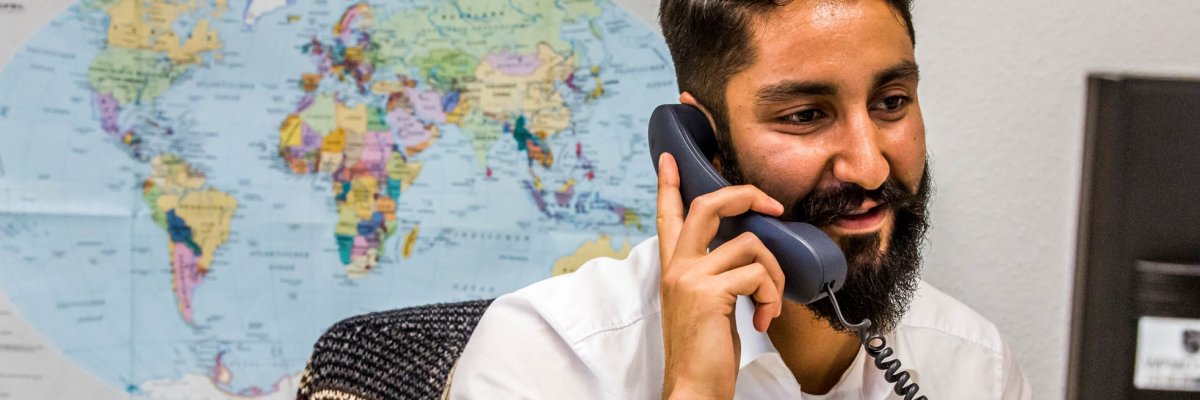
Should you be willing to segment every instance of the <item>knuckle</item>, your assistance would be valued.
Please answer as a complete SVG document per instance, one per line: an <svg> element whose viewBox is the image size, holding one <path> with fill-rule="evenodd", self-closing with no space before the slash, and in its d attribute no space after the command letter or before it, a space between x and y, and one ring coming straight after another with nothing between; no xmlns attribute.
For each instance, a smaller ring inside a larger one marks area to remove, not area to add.
<svg viewBox="0 0 1200 400"><path fill-rule="evenodd" d="M771 273L770 269L766 265L762 263L755 263L755 273L758 279L764 281L769 282L773 285L777 286L781 283L781 279L777 279L776 275Z"/></svg>
<svg viewBox="0 0 1200 400"><path fill-rule="evenodd" d="M692 268L686 265L681 265L678 263L673 263L669 271L666 272L662 277L662 284L665 286L677 287L689 284L690 274L688 273Z"/></svg>
<svg viewBox="0 0 1200 400"><path fill-rule="evenodd" d="M774 288L773 284L769 283L771 281L763 281L762 285L759 285L756 291L756 296L762 297L764 299L774 299L779 293Z"/></svg>
<svg viewBox="0 0 1200 400"><path fill-rule="evenodd" d="M684 268L684 271L669 277L664 277L663 285L674 293L690 296L701 296L718 289L714 281L713 276L708 276L701 272L697 272L702 268Z"/></svg>
<svg viewBox="0 0 1200 400"><path fill-rule="evenodd" d="M739 195L746 196L755 196L763 192L757 187L753 185L749 184L742 184L735 187Z"/></svg>
<svg viewBox="0 0 1200 400"><path fill-rule="evenodd" d="M676 273L668 272L662 276L660 285L665 288L673 288L678 286L681 279L680 274Z"/></svg>
<svg viewBox="0 0 1200 400"><path fill-rule="evenodd" d="M774 284L774 280L772 276L765 265L760 263L756 263L757 269L756 267L756 272L760 278L773 284Z"/></svg>
<svg viewBox="0 0 1200 400"><path fill-rule="evenodd" d="M765 303L773 303L777 302L781 300L780 294L776 291L770 290L766 290L761 294L762 298L760 302Z"/></svg>
<svg viewBox="0 0 1200 400"><path fill-rule="evenodd" d="M706 289L704 280L692 275L684 274L676 279L671 287L672 292L689 296L694 296L698 294L704 293Z"/></svg>
<svg viewBox="0 0 1200 400"><path fill-rule="evenodd" d="M695 198L691 203L690 208L693 213L711 213L713 208L716 206L717 202L712 192Z"/></svg>
<svg viewBox="0 0 1200 400"><path fill-rule="evenodd" d="M686 293L691 296L695 296L700 295L707 292L707 288L705 284L700 280L692 279L687 282L689 283L683 285L677 288L683 293Z"/></svg>
<svg viewBox="0 0 1200 400"><path fill-rule="evenodd" d="M693 288L699 285L701 280L695 273L688 273L686 272L679 275L675 280L675 286L679 287L688 288Z"/></svg>
<svg viewBox="0 0 1200 400"><path fill-rule="evenodd" d="M660 227L666 226L669 223L673 221L680 220L683 218L682 212L678 210L665 210L660 208L657 213L656 220L656 224Z"/></svg>
<svg viewBox="0 0 1200 400"><path fill-rule="evenodd" d="M747 231L740 234L737 238L738 243L742 246L749 247L758 247L763 245L759 237L752 232Z"/></svg>

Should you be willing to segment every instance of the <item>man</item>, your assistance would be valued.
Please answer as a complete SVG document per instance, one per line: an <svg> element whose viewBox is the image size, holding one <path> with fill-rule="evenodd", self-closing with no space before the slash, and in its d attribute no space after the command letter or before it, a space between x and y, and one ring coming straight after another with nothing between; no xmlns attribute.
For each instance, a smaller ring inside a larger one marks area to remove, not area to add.
<svg viewBox="0 0 1200 400"><path fill-rule="evenodd" d="M915 43L908 0L662 0L659 18L676 66L682 101L704 111L718 135L721 151L713 163L734 186L697 198L684 219L677 166L668 154L659 160L658 236L638 245L626 260L594 259L574 274L544 281L498 299L485 314L458 363L450 388L451 398L559 398L676 399L781 398L888 399L893 389L862 349L857 337L836 321L829 300L799 305L782 298L784 277L776 261L758 239L749 233L709 250L720 219L751 211L815 224L834 239L848 257L848 278L838 296L850 321L870 318L925 396L931 399L1029 399L1029 385L994 326L965 306L919 280L920 246L925 232L929 184L922 117L917 96L918 70L913 51Z"/></svg>

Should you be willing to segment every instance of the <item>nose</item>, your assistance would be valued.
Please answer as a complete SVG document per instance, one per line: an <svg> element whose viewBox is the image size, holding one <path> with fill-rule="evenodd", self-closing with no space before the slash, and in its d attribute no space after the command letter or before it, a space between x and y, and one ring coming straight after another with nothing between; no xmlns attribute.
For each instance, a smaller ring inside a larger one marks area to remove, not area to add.
<svg viewBox="0 0 1200 400"><path fill-rule="evenodd" d="M867 190L873 190L881 187L891 174L889 164L883 152L882 141L879 128L875 121L871 118L868 110L862 109L849 114L844 121L844 129L838 137L839 145L832 161L832 174L839 182L856 184Z"/></svg>

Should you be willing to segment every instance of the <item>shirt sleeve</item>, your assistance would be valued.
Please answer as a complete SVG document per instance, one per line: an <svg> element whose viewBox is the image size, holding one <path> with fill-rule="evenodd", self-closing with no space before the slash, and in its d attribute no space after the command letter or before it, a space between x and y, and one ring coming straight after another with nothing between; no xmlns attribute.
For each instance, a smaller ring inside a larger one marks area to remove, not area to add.
<svg viewBox="0 0 1200 400"><path fill-rule="evenodd" d="M1002 392L1001 398L1005 400L1028 400L1032 398L1032 391L1029 383L1020 367L1013 356L1007 343L1003 344L1003 355L1001 377Z"/></svg>
<svg viewBox="0 0 1200 400"><path fill-rule="evenodd" d="M568 344L528 301L511 295L498 298L484 314L459 359L449 383L449 398L454 400L494 398L531 399L584 399L599 398L601 392L592 378L590 371Z"/></svg>

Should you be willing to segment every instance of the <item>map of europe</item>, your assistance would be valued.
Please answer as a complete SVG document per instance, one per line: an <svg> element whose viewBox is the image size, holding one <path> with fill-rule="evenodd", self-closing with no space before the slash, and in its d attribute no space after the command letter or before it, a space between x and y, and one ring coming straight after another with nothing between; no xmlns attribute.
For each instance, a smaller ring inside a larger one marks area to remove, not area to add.
<svg viewBox="0 0 1200 400"><path fill-rule="evenodd" d="M610 0L415 0L399 1L191 0L85 0L68 8L35 34L0 72L0 293L54 350L113 390L117 398L291 398L315 339L334 322L356 314L428 303L496 297L541 279L571 272L593 257L624 257L633 245L654 234L654 174L646 148L645 129L651 109L677 97L673 71L663 39Z"/></svg>

